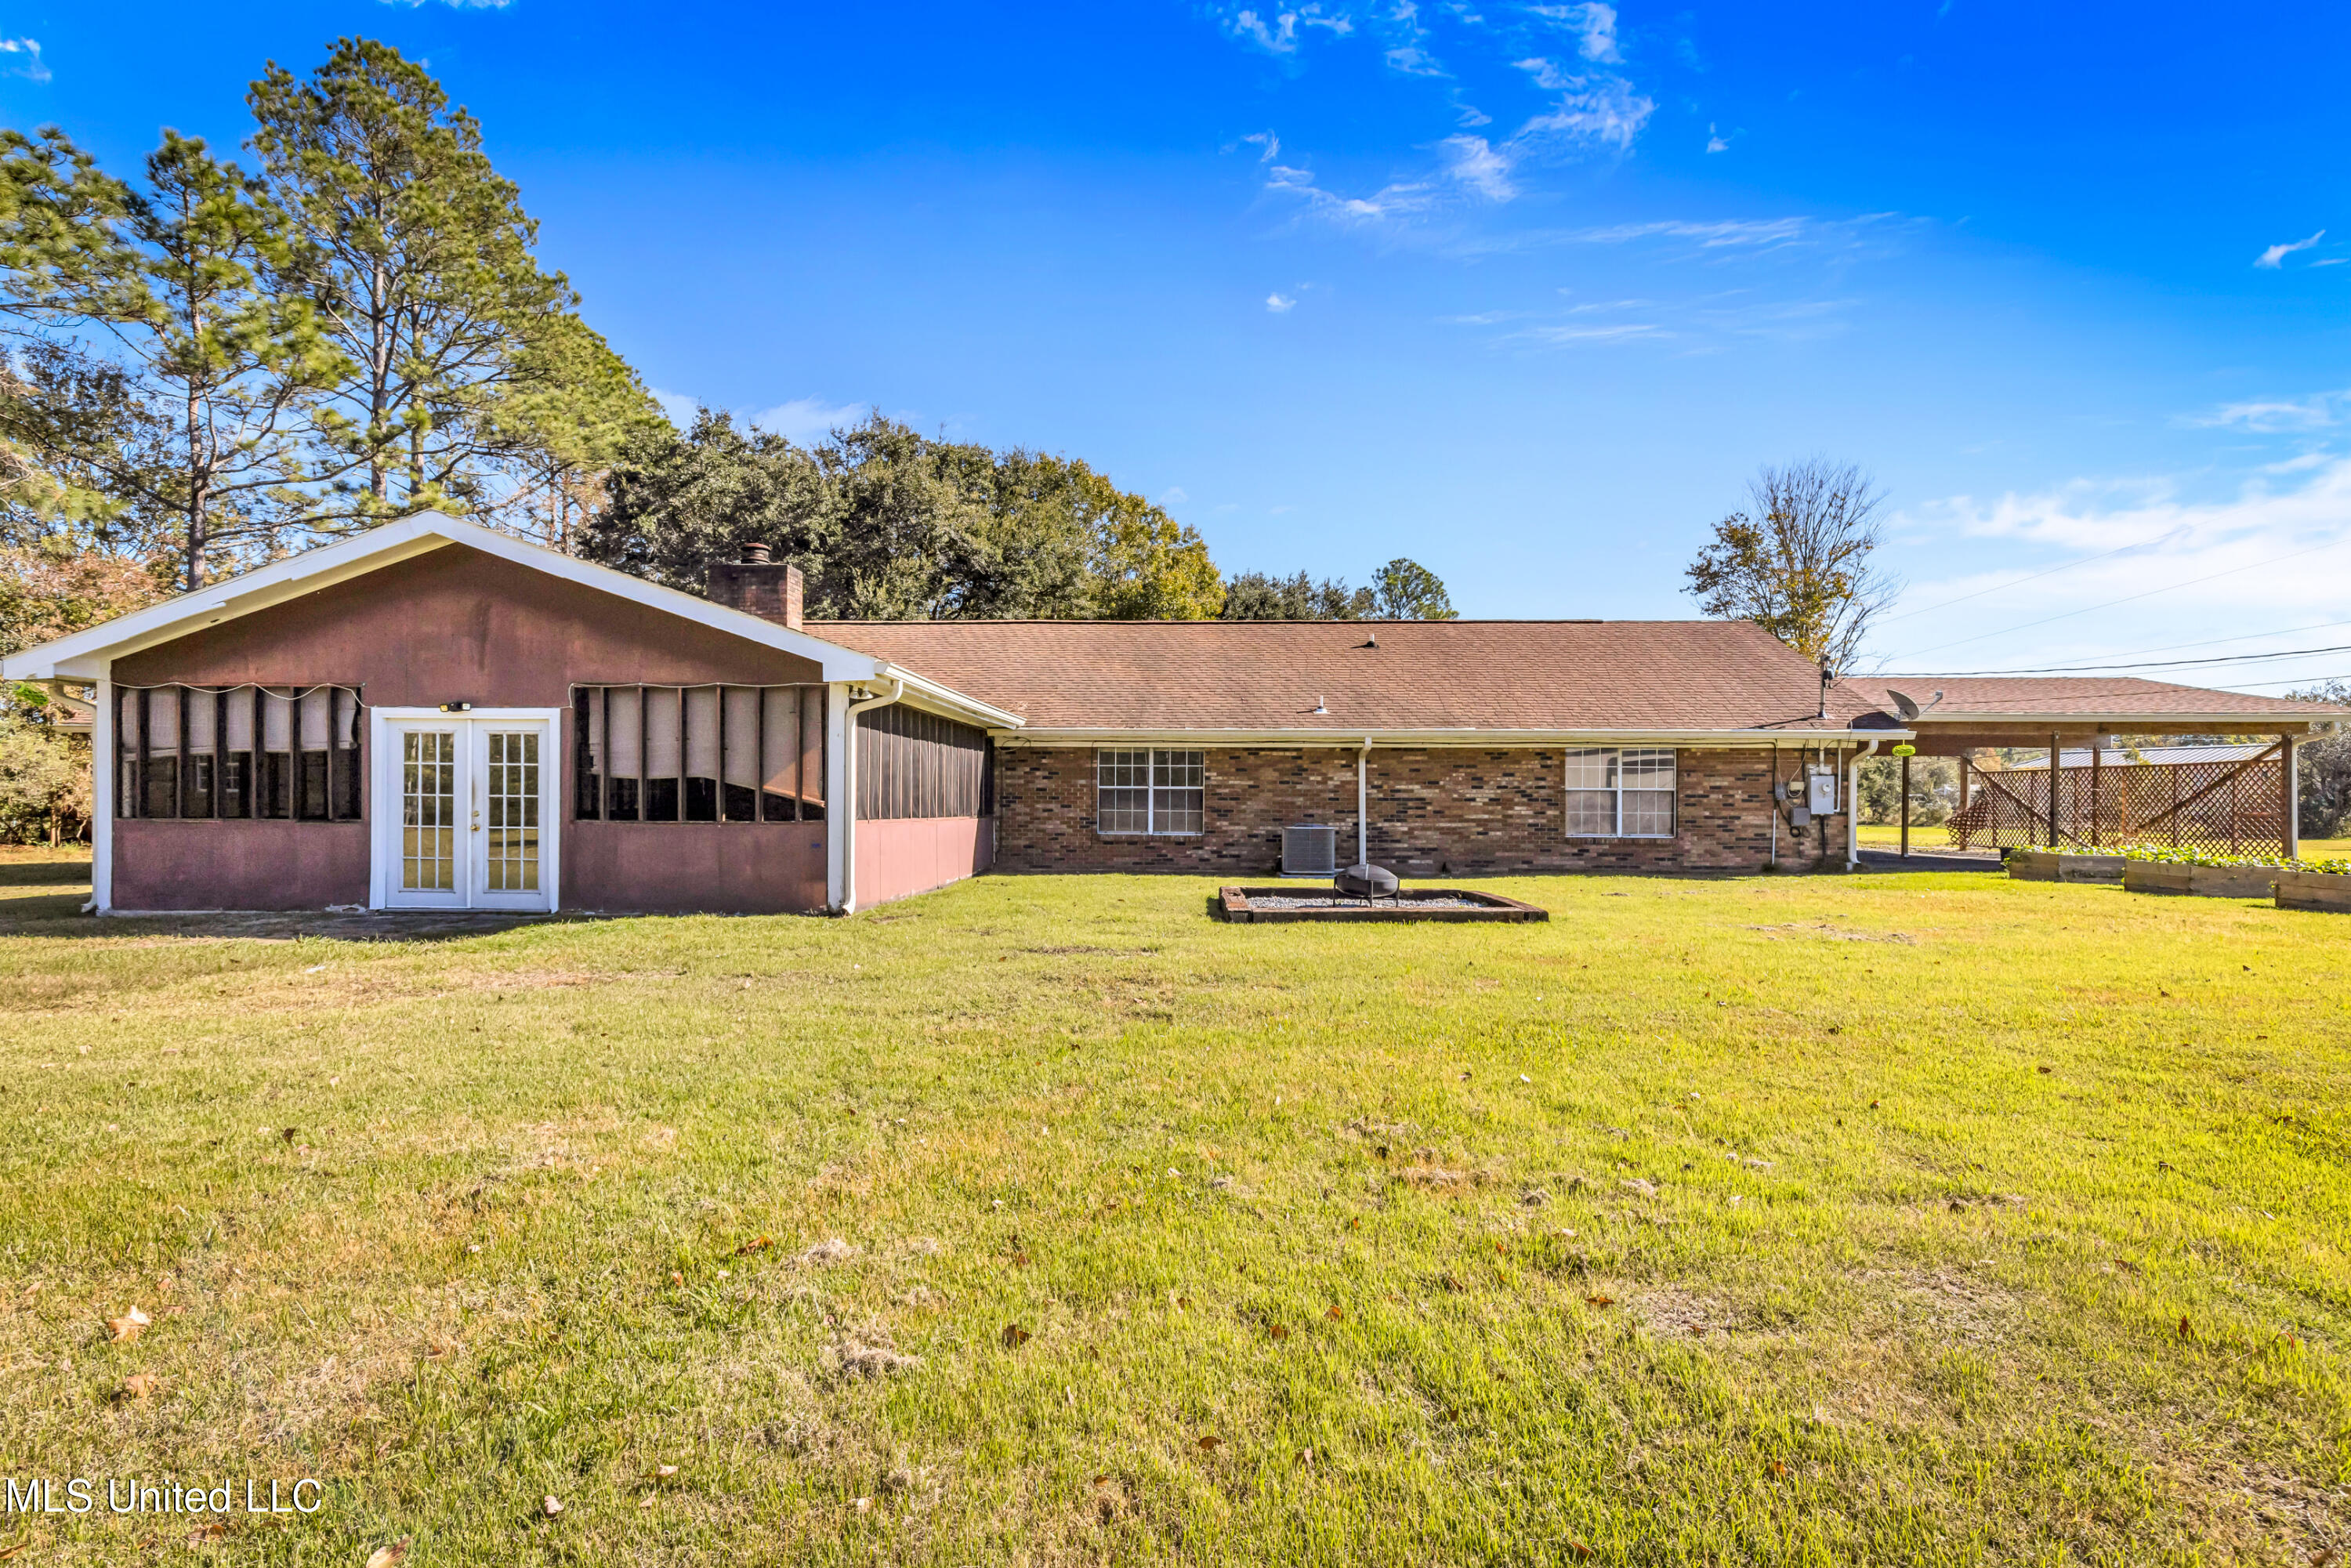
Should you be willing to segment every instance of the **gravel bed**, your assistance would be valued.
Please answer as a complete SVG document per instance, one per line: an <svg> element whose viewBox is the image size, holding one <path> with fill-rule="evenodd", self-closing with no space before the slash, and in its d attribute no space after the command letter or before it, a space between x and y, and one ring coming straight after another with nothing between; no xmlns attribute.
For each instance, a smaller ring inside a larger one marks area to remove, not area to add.
<svg viewBox="0 0 2351 1568"><path fill-rule="evenodd" d="M1357 909L1374 906L1374 901L1332 894L1312 895L1249 895L1247 900L1250 909L1275 910ZM1442 895L1418 895L1409 894L1376 901L1376 905L1383 907L1404 904L1418 909L1482 909L1495 906L1479 901Z"/></svg>

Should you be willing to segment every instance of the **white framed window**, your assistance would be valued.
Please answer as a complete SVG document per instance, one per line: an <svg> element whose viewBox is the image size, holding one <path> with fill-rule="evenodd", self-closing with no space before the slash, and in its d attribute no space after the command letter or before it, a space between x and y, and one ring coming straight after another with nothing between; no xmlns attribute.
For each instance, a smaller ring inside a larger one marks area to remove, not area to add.
<svg viewBox="0 0 2351 1568"><path fill-rule="evenodd" d="M1566 754L1565 783L1566 836L1573 837L1671 838L1676 831L1676 753L1670 748L1572 748Z"/></svg>
<svg viewBox="0 0 2351 1568"><path fill-rule="evenodd" d="M1105 835L1198 835L1204 831L1205 786L1205 751L1107 747L1097 752L1097 832Z"/></svg>

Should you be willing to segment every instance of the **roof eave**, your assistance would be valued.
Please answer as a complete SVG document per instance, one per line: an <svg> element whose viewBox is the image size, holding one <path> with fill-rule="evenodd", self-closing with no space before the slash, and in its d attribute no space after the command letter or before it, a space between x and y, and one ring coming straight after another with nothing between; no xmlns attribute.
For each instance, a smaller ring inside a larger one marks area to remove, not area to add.
<svg viewBox="0 0 2351 1568"><path fill-rule="evenodd" d="M1488 728L1467 727L1435 728L1228 728L1029 727L998 738L1023 746L1068 746L1158 743L1196 746L1258 746L1285 747L1354 747L1368 742L1375 747L1541 747L1573 744L1620 746L1672 746L1755 749L1844 742L1897 741L1912 738L1912 731L1901 728L1769 730L1748 727L1732 729Z"/></svg>

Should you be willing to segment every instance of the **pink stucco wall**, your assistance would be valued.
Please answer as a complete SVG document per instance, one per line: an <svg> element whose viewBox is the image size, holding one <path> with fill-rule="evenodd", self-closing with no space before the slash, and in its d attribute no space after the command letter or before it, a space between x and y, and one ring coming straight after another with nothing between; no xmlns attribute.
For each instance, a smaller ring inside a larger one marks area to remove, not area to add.
<svg viewBox="0 0 2351 1568"><path fill-rule="evenodd" d="M995 818L956 817L947 818L861 820L856 826L856 898L861 908L937 888L987 869L993 862Z"/></svg>
<svg viewBox="0 0 2351 1568"><path fill-rule="evenodd" d="M364 822L158 820L115 820L111 908L124 911L206 909L282 911L365 904L370 894L370 845Z"/></svg>

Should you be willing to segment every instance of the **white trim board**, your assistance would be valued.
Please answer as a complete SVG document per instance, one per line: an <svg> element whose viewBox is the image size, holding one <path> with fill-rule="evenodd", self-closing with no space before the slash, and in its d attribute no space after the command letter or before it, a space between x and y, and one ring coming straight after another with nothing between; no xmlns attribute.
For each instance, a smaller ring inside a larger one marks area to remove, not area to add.
<svg viewBox="0 0 2351 1568"><path fill-rule="evenodd" d="M1359 749L1366 746L1389 748L1468 747L1500 749L1567 746L1673 746L1685 748L1779 749L1845 747L1873 740L1901 741L1911 737L1910 731L1898 729L1755 731L1658 730L1409 729L1337 731L1319 729L1207 730L1074 729L1026 729L995 736L999 745L1008 747L1064 747L1137 746L1291 749Z"/></svg>
<svg viewBox="0 0 2351 1568"><path fill-rule="evenodd" d="M0 661L0 677L27 681L104 678L111 661L206 626L234 620L449 545L459 545L817 663L826 682L901 679L948 716L987 727L1018 727L1020 717L870 655L748 613L568 556L486 527L436 512L405 517L114 620Z"/></svg>

